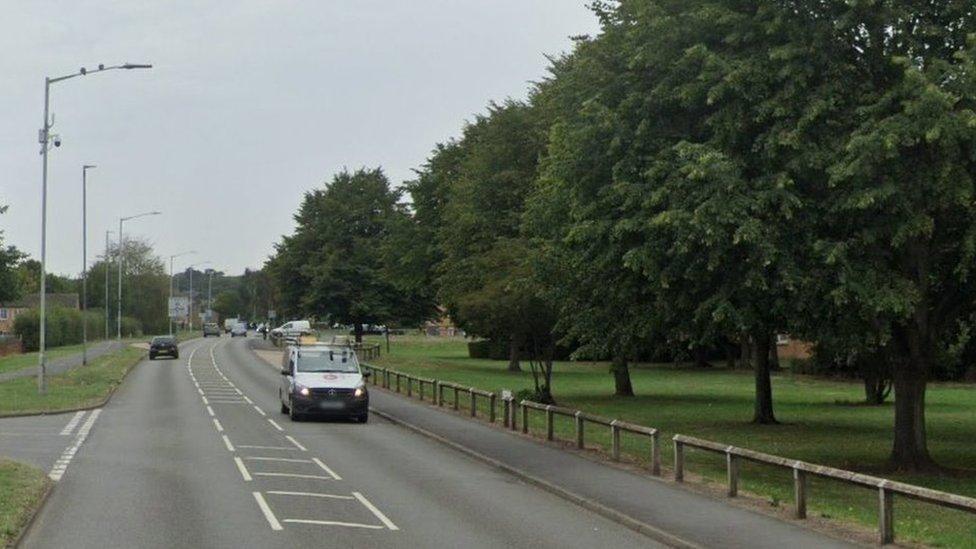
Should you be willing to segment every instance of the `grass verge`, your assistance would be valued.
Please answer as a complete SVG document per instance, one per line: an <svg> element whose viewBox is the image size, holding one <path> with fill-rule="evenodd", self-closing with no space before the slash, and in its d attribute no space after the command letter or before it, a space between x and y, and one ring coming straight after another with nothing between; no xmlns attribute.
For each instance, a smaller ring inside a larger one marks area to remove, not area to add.
<svg viewBox="0 0 976 549"><path fill-rule="evenodd" d="M612 379L606 363L557 363L552 387L559 405L659 428L662 432L664 465L672 464L671 435L681 433L783 456L882 476L976 498L976 387L970 384L932 384L926 398L930 450L937 461L955 472L938 475L897 474L885 470L891 445L893 406L860 406L864 394L860 385L781 373L774 376L774 397L779 426L751 425L754 385L750 371L719 368L705 370L669 364L640 365L631 370L636 397L614 397ZM533 385L530 372L507 372L503 361L468 359L465 341L457 339L398 336L390 352L372 363L379 366L494 391L527 389ZM896 497L896 536L901 540L946 547L972 547L976 538L976 516ZM874 528L877 523L877 494L834 481L812 479L809 488L809 511L812 516L843 520ZM772 508L792 501L792 479L790 471L743 463L740 488L765 498ZM688 449L686 470L702 476L705 483L722 483L725 479L724 457ZM622 449L638 462L647 454L646 441L624 435ZM589 427L586 443L609 449L609 432ZM572 441L575 429L570 419L559 419L555 426L556 437ZM534 413L529 423L534 433L544 433L544 417Z"/></svg>
<svg viewBox="0 0 976 549"><path fill-rule="evenodd" d="M42 502L49 483L47 476L39 469L20 463L0 458L0 547L8 547L14 542Z"/></svg>
<svg viewBox="0 0 976 549"><path fill-rule="evenodd" d="M99 357L91 361L87 367L79 367L62 374L48 377L47 392L44 396L38 394L35 377L20 378L0 383L0 416L53 413L96 406L102 403L122 381L129 370L145 355L145 351L127 346L120 350Z"/></svg>

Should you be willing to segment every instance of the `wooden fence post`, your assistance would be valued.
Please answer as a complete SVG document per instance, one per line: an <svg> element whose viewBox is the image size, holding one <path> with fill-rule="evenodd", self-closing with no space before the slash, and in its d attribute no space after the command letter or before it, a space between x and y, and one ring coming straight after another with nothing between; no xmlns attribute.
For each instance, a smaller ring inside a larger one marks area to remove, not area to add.
<svg viewBox="0 0 976 549"><path fill-rule="evenodd" d="M677 482L683 482L684 478L684 452L683 443L678 440L674 440L674 480Z"/></svg>
<svg viewBox="0 0 976 549"><path fill-rule="evenodd" d="M651 436L651 471L653 476L660 476L661 472L660 438L659 432L655 431Z"/></svg>
<svg viewBox="0 0 976 549"><path fill-rule="evenodd" d="M422 378L418 378L418 392L419 400L424 401L424 392L425 382Z"/></svg>
<svg viewBox="0 0 976 549"><path fill-rule="evenodd" d="M454 399L453 406L455 411L459 411L459 388L456 384L453 388L454 395Z"/></svg>
<svg viewBox="0 0 976 549"><path fill-rule="evenodd" d="M731 452L731 446L726 452L727 472L728 489L727 492L728 497L736 497L738 492L739 466L739 462L738 457Z"/></svg>
<svg viewBox="0 0 976 549"><path fill-rule="evenodd" d="M617 420L612 420L610 426L611 430L612 446L612 458L615 462L620 460L621 447L620 449L620 429L617 424Z"/></svg>
<svg viewBox="0 0 976 549"><path fill-rule="evenodd" d="M584 419L581 411L577 411L575 415L576 441L576 445L578 449L585 449L584 438Z"/></svg>
<svg viewBox="0 0 976 549"><path fill-rule="evenodd" d="M493 391L489 396L489 423L496 423L496 395Z"/></svg>
<svg viewBox="0 0 976 549"><path fill-rule="evenodd" d="M529 424L528 420L529 412L529 408L524 402L521 404L522 408L522 432L528 435L529 431Z"/></svg>
<svg viewBox="0 0 976 549"><path fill-rule="evenodd" d="M546 418L546 438L550 441L554 440L554 414L552 410L552 405L547 405L545 410Z"/></svg>
<svg viewBox="0 0 976 549"><path fill-rule="evenodd" d="M807 479L806 472L798 468L794 467L793 472L794 481L795 517L804 520L807 516L806 494L807 490Z"/></svg>
<svg viewBox="0 0 976 549"><path fill-rule="evenodd" d="M893 511L893 493L882 485L879 489L879 545L886 545L894 542L894 527L893 522L894 518Z"/></svg>
<svg viewBox="0 0 976 549"><path fill-rule="evenodd" d="M476 404L476 393L474 388L469 388L470 398L470 417L476 417L477 413Z"/></svg>
<svg viewBox="0 0 976 549"><path fill-rule="evenodd" d="M396 382L396 392L399 394L401 391L401 374L398 372L396 372L396 378L395 376Z"/></svg>
<svg viewBox="0 0 976 549"><path fill-rule="evenodd" d="M407 378L407 388L406 392L409 399L412 395L413 377L408 375Z"/></svg>

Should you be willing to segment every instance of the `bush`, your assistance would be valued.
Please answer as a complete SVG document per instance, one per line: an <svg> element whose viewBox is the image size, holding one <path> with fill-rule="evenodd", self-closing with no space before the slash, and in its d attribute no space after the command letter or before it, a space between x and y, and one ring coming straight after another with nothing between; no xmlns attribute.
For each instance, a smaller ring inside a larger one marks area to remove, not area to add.
<svg viewBox="0 0 976 549"><path fill-rule="evenodd" d="M480 359L503 360L508 360L508 346L507 342L501 342L493 340L476 340L468 343L469 358Z"/></svg>
<svg viewBox="0 0 976 549"><path fill-rule="evenodd" d="M76 309L53 307L47 311L46 347L51 348L81 343L83 339L83 318L88 328L88 340L104 339L104 314L93 310L83 313ZM33 352L39 350L39 311L31 309L18 315L14 323L14 333L22 339L24 352ZM138 321L129 317L123 317L122 327L123 337L141 336L141 327Z"/></svg>

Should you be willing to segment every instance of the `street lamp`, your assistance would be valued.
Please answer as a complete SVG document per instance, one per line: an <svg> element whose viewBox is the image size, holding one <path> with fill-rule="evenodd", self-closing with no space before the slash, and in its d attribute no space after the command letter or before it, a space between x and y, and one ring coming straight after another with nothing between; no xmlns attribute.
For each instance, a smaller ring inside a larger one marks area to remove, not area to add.
<svg viewBox="0 0 976 549"><path fill-rule="evenodd" d="M110 308L109 299L109 285L110 263L110 244L109 235L115 231L106 230L105 237L105 254L104 259L105 281L105 287L104 310L105 315L104 337L106 340L109 338L110 322L109 312Z"/></svg>
<svg viewBox="0 0 976 549"><path fill-rule="evenodd" d="M190 251L183 252L169 256L170 264L170 273L169 296L170 303L172 302L174 290L173 283L173 260L178 257L196 253L195 249ZM169 322L169 333L173 335L173 318L168 310Z"/></svg>
<svg viewBox="0 0 976 549"><path fill-rule="evenodd" d="M211 261L204 261L188 266L189 274L189 307L188 311L189 321L189 330L193 331L193 268L197 266L211 264Z"/></svg>
<svg viewBox="0 0 976 549"><path fill-rule="evenodd" d="M119 250L118 259L118 292L117 315L117 338L120 343L121 341L122 305L122 278L123 250L124 241L123 224L126 221L148 216L161 215L160 211L152 211L131 216L121 217L119 221L118 242Z"/></svg>
<svg viewBox="0 0 976 549"><path fill-rule="evenodd" d="M83 226L83 256L82 285L82 297L81 302L82 316L83 338L82 348L83 352L83 366L87 364L87 320L86 316L87 308L87 197L87 171L96 167L95 165L83 165L82 192Z"/></svg>
<svg viewBox="0 0 976 549"><path fill-rule="evenodd" d="M49 132L54 125L53 120L49 115L50 91L51 84L86 74L118 69L150 69L153 65L124 63L126 64L106 67L100 64L97 69L89 71L83 67L77 73L53 78L45 77L43 124L38 137L41 146L42 166L42 194L40 280L39 297L39 345L38 368L38 390L40 394L46 393L46 382L45 378L46 368L45 358L46 336L46 227L47 195L48 155L51 144L58 148L61 143L60 137Z"/></svg>

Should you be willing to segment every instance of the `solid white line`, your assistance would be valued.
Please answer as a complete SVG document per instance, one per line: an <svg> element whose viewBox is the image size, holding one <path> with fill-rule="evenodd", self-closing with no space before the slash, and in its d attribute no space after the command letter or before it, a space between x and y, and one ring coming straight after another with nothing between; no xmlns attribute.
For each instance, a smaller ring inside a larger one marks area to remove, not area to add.
<svg viewBox="0 0 976 549"><path fill-rule="evenodd" d="M259 407L255 405L254 404L254 409L263 416L266 416L266 413Z"/></svg>
<svg viewBox="0 0 976 549"><path fill-rule="evenodd" d="M268 418L268 420L274 427L280 431L284 431L284 429L272 419Z"/></svg>
<svg viewBox="0 0 976 549"><path fill-rule="evenodd" d="M399 530L399 528L377 508L370 502L359 492L352 492L352 495L357 499L365 506L382 522L391 530Z"/></svg>
<svg viewBox="0 0 976 549"><path fill-rule="evenodd" d="M85 415L86 411L78 411L66 425L61 432L60 435L65 436L70 436L72 432L81 420L84 415Z"/></svg>
<svg viewBox="0 0 976 549"><path fill-rule="evenodd" d="M253 495L259 507L273 530L282 530L282 526L275 516L260 492L253 492Z"/></svg>
<svg viewBox="0 0 976 549"><path fill-rule="evenodd" d="M205 396L204 392L199 388L197 388L198 391L201 396Z"/></svg>
<svg viewBox="0 0 976 549"><path fill-rule="evenodd" d="M312 458L312 461L325 471L331 475L335 480L343 480L339 476L318 458Z"/></svg>
<svg viewBox="0 0 976 549"><path fill-rule="evenodd" d="M306 459L284 458L271 457L253 456L246 456L242 459L248 460L263 461L276 461L280 462L303 463L312 463L312 461Z"/></svg>
<svg viewBox="0 0 976 549"><path fill-rule="evenodd" d="M213 410L211 406L207 405L209 406L206 407L209 414L209 415L213 417L215 415Z"/></svg>
<svg viewBox="0 0 976 549"><path fill-rule="evenodd" d="M266 494L312 497L349 500L356 499L352 496L316 493L286 491L285 491L267 491Z"/></svg>
<svg viewBox="0 0 976 549"><path fill-rule="evenodd" d="M245 395L242 395L245 401L246 401L250 404L253 404L253 401Z"/></svg>
<svg viewBox="0 0 976 549"><path fill-rule="evenodd" d="M307 448L305 447L290 435L286 435L285 438L287 439L293 444L300 450L303 451L307 451Z"/></svg>
<svg viewBox="0 0 976 549"><path fill-rule="evenodd" d="M208 399L204 396L203 395L202 400L205 405L210 403L209 402Z"/></svg>
<svg viewBox="0 0 976 549"><path fill-rule="evenodd" d="M252 477L246 468L242 460L238 457L234 457L234 460L242 476L245 481L251 481Z"/></svg>
<svg viewBox="0 0 976 549"><path fill-rule="evenodd" d="M77 432L73 445L66 449L64 451L49 473L49 478L56 482L61 480L74 456L86 439L92 427L100 414L101 409L96 409L90 414L85 422Z"/></svg>
<svg viewBox="0 0 976 549"><path fill-rule="evenodd" d="M218 432L223 432L224 429L218 419L214 418L213 421L214 425Z"/></svg>
<svg viewBox="0 0 976 549"><path fill-rule="evenodd" d="M335 526L340 526L371 529L383 529L383 526L371 525L355 523L350 523L334 521L308 520L302 519L284 519L283 522L290 523Z"/></svg>
<svg viewBox="0 0 976 549"><path fill-rule="evenodd" d="M225 445L230 452L234 452L235 450L229 439L226 435L222 435L223 440L225 444Z"/></svg>
<svg viewBox="0 0 976 549"><path fill-rule="evenodd" d="M277 473L257 472L253 475L260 476L279 477L302 478L308 479L329 480L334 480L330 477L313 475L300 474L284 473Z"/></svg>
<svg viewBox="0 0 976 549"><path fill-rule="evenodd" d="M266 446L250 445L238 445L239 448L255 449L278 450L284 450L291 451L293 448L285 447Z"/></svg>

